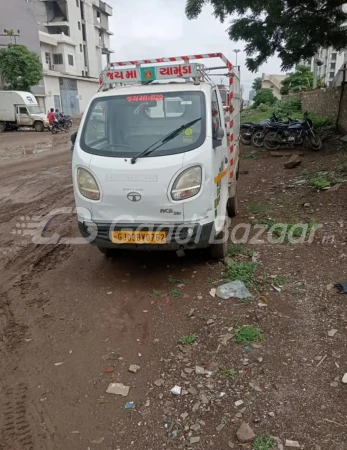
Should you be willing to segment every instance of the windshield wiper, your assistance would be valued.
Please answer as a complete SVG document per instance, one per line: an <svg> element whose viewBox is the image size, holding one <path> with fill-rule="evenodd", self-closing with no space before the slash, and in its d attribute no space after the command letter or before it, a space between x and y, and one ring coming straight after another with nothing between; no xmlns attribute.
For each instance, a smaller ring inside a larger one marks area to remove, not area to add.
<svg viewBox="0 0 347 450"><path fill-rule="evenodd" d="M165 136L141 152L136 156L131 159L131 163L134 164L136 163L137 159L148 155L156 150L166 143L173 139L186 129L192 126L203 118L200 117L185 124L169 133L169 134Z"/></svg>

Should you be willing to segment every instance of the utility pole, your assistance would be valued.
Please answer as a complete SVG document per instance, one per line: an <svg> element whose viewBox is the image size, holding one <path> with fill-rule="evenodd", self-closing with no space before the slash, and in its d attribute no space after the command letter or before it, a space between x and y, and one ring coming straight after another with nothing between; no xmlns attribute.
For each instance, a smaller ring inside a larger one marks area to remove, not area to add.
<svg viewBox="0 0 347 450"><path fill-rule="evenodd" d="M235 53L236 57L236 63L235 65L237 69L238 67L238 63L237 65L238 61L238 53L242 50L238 49L234 49L233 52Z"/></svg>

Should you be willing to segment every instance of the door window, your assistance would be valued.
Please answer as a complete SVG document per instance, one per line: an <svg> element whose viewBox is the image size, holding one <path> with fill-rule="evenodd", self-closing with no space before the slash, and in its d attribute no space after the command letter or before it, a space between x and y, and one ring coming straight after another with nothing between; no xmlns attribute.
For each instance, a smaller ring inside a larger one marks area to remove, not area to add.
<svg viewBox="0 0 347 450"><path fill-rule="evenodd" d="M25 107L19 107L19 114L24 115L28 115L27 108Z"/></svg>
<svg viewBox="0 0 347 450"><path fill-rule="evenodd" d="M217 133L220 126L221 128L221 119L218 101L218 99L215 89L212 93L212 106L211 104L212 110L212 127L213 139L217 139Z"/></svg>

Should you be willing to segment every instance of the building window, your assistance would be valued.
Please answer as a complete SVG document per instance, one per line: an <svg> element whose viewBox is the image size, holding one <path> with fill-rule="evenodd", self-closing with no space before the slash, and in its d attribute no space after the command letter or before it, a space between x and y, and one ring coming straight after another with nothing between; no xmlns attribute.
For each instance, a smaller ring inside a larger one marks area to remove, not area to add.
<svg viewBox="0 0 347 450"><path fill-rule="evenodd" d="M330 72L330 79L333 79L335 76L335 72Z"/></svg>
<svg viewBox="0 0 347 450"><path fill-rule="evenodd" d="M81 43L80 46L80 52L83 52L83 47Z"/></svg>
<svg viewBox="0 0 347 450"><path fill-rule="evenodd" d="M47 63L50 67L51 65L51 54L47 52L45 53L45 57L46 65Z"/></svg>
<svg viewBox="0 0 347 450"><path fill-rule="evenodd" d="M336 61L337 57L337 53L332 53L331 56L331 60Z"/></svg>
<svg viewBox="0 0 347 450"><path fill-rule="evenodd" d="M83 41L84 41L88 40L86 38L86 29L85 24L82 24L82 33Z"/></svg>
<svg viewBox="0 0 347 450"><path fill-rule="evenodd" d="M76 6L79 7L79 0L76 0Z"/></svg>
<svg viewBox="0 0 347 450"><path fill-rule="evenodd" d="M78 30L81 30L81 24L82 23L78 22Z"/></svg>
<svg viewBox="0 0 347 450"><path fill-rule="evenodd" d="M73 55L68 55L68 62L70 66L74 66L74 59Z"/></svg>
<svg viewBox="0 0 347 450"><path fill-rule="evenodd" d="M82 77L86 76L85 75L84 71L82 71Z"/></svg>
<svg viewBox="0 0 347 450"><path fill-rule="evenodd" d="M53 63L56 65L62 65L63 63L63 55L61 54L53 54Z"/></svg>
<svg viewBox="0 0 347 450"><path fill-rule="evenodd" d="M331 63L330 65L330 69L333 70L337 69L336 68L336 63Z"/></svg>

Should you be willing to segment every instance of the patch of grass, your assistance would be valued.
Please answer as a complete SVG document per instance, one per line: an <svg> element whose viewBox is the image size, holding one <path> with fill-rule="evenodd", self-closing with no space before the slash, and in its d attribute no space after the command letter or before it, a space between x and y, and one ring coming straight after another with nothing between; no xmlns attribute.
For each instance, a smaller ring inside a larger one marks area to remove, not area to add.
<svg viewBox="0 0 347 450"><path fill-rule="evenodd" d="M231 257L235 257L243 255L244 256L251 256L252 254L252 252L248 249L246 248L244 244L230 244L228 247L228 256Z"/></svg>
<svg viewBox="0 0 347 450"><path fill-rule="evenodd" d="M255 160L257 159L257 155L254 153L245 153L247 154L243 154L242 157L243 159L248 160Z"/></svg>
<svg viewBox="0 0 347 450"><path fill-rule="evenodd" d="M149 295L149 297L160 297L163 293L163 291L154 289L153 290Z"/></svg>
<svg viewBox="0 0 347 450"><path fill-rule="evenodd" d="M174 284L178 282L177 278L173 276L170 275L168 278L168 280L170 284Z"/></svg>
<svg viewBox="0 0 347 450"><path fill-rule="evenodd" d="M266 212L266 208L262 205L258 203L252 203L247 206L247 208L249 213L254 214L265 214Z"/></svg>
<svg viewBox="0 0 347 450"><path fill-rule="evenodd" d="M220 375L223 377L227 378L231 380L235 380L236 376L236 371L233 369L221 369L220 371Z"/></svg>
<svg viewBox="0 0 347 450"><path fill-rule="evenodd" d="M195 343L197 339L197 335L195 334L192 334L188 335L182 336L179 338L179 342L183 345L190 345Z"/></svg>
<svg viewBox="0 0 347 450"><path fill-rule="evenodd" d="M310 182L311 186L319 190L338 184L343 182L344 180L338 177L336 173L332 171L333 172L318 172L315 176L310 179Z"/></svg>
<svg viewBox="0 0 347 450"><path fill-rule="evenodd" d="M177 297L176 298L181 296L182 294L181 290L179 289L174 289L170 291L170 295L173 297Z"/></svg>
<svg viewBox="0 0 347 450"><path fill-rule="evenodd" d="M212 285L214 283L214 279L210 277L208 277L206 282L207 282L208 285Z"/></svg>
<svg viewBox="0 0 347 450"><path fill-rule="evenodd" d="M254 438L252 448L254 450L272 450L275 444L275 439L271 437L267 436L260 436L262 437L258 437Z"/></svg>
<svg viewBox="0 0 347 450"><path fill-rule="evenodd" d="M341 163L338 167L338 171L343 174L346 175L347 175L347 162L345 162Z"/></svg>
<svg viewBox="0 0 347 450"><path fill-rule="evenodd" d="M181 279L179 280L178 280L180 284L188 285L189 284L189 280L187 279Z"/></svg>
<svg viewBox="0 0 347 450"><path fill-rule="evenodd" d="M255 273L257 269L257 263L249 261L242 262L230 261L226 268L226 273L227 277L230 281L234 281L239 280L245 283L248 288L254 288L257 283L254 277Z"/></svg>
<svg viewBox="0 0 347 450"><path fill-rule="evenodd" d="M241 302L245 304L248 304L253 302L257 299L254 297L247 297L241 300Z"/></svg>
<svg viewBox="0 0 347 450"><path fill-rule="evenodd" d="M250 343L262 340L263 336L259 328L252 326L245 325L237 329L234 339L234 343L245 344Z"/></svg>

